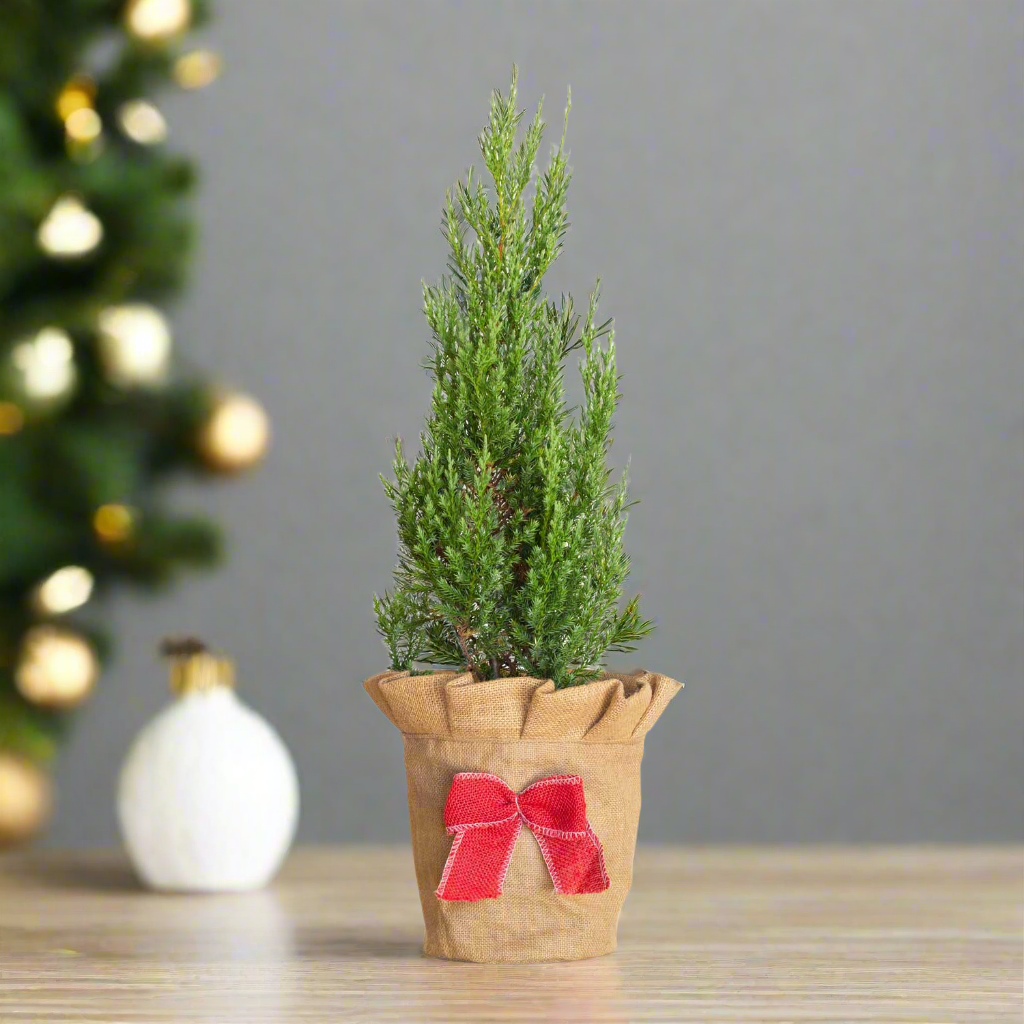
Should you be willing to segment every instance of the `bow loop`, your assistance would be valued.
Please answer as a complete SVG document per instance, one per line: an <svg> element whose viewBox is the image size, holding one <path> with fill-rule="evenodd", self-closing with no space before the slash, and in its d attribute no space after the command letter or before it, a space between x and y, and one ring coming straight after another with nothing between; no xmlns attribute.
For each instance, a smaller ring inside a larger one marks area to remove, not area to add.
<svg viewBox="0 0 1024 1024"><path fill-rule="evenodd" d="M587 821L582 779L574 775L551 776L536 782L517 795L501 778L488 773L469 772L455 774L444 811L445 828L454 838L436 894L442 900L475 900L500 896L516 840L523 824L534 833L557 892L565 895L604 892L610 885L599 840Z"/></svg>
<svg viewBox="0 0 1024 1024"><path fill-rule="evenodd" d="M453 780L444 811L444 819L447 830L489 826L518 814L515 794L500 778L486 773L458 773Z"/></svg>
<svg viewBox="0 0 1024 1024"><path fill-rule="evenodd" d="M518 798L519 808L528 825L535 830L539 828L562 832L583 833L588 829L585 800L582 781L579 776L562 775L546 778L524 789Z"/></svg>

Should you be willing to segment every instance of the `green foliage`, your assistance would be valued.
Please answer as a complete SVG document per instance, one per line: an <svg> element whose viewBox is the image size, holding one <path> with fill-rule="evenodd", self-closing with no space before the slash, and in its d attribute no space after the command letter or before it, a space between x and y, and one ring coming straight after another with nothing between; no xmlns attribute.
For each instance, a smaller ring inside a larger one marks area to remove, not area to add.
<svg viewBox="0 0 1024 1024"><path fill-rule="evenodd" d="M195 179L194 167L161 144L141 145L124 135L118 117L120 106L170 84L173 63L187 41L142 42L124 29L125 0L1 0L0 5L0 404L24 413L24 423L0 432L0 745L43 760L52 753L64 717L30 705L16 692L15 669L21 637L41 619L29 600L34 587L53 572L71 563L89 569L100 593L127 582L151 587L173 578L176 568L215 561L220 537L212 523L163 511L162 485L175 471L202 470L192 441L211 400L206 384L198 379L153 387L120 387L104 375L96 319L108 306L132 302L165 304L185 281L194 231L188 201ZM48 326L62 329L72 341L77 382L67 397L49 405L34 402L20 389L11 362L15 346ZM55 258L41 247L36 233L56 200L74 194L103 224L102 242L93 251L73 260ZM103 124L102 145L87 153L69 148L55 102L68 81L85 74L95 85L93 104ZM93 527L96 508L109 502L134 509L134 533L119 544L106 543ZM89 604L68 623L90 638L102 656L107 649L95 609ZM207 13L205 0L193 0L191 26L202 25Z"/></svg>
<svg viewBox="0 0 1024 1024"><path fill-rule="evenodd" d="M582 320L567 295L557 304L542 293L542 278L561 250L567 229L566 199L570 178L564 133L528 198L544 127L540 106L520 139L515 71L508 94L492 96L489 122L479 141L491 188L470 173L448 194L441 227L450 248L447 277L424 289L424 311L433 336L428 367L434 383L431 410L421 437L422 452L411 465L398 442L392 480L383 481L398 522L399 554L393 596L375 600L379 626L396 668L410 668L416 661L468 669L479 679L523 675L551 678L559 688L596 679L608 651L628 651L653 627L639 615L636 599L618 607L630 564L621 547L627 507L626 478L612 483L607 463L618 384L611 321L598 322L596 286ZM565 402L564 365L572 352L580 352L584 400L575 420Z"/></svg>

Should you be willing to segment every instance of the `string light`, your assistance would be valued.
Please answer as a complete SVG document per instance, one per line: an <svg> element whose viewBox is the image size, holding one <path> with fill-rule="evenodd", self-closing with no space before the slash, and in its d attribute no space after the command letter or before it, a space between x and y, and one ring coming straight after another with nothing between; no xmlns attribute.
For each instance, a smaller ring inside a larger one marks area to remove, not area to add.
<svg viewBox="0 0 1024 1024"><path fill-rule="evenodd" d="M192 90L202 88L213 82L220 74L222 63L219 55L209 50L203 49L198 49L182 55L175 62L173 68L173 74L178 84L183 88Z"/></svg>
<svg viewBox="0 0 1024 1024"><path fill-rule="evenodd" d="M69 139L73 142L82 145L86 145L93 142L100 136L102 129L102 120L95 110L87 106L83 106L71 112L65 120L65 130Z"/></svg>
<svg viewBox="0 0 1024 1024"><path fill-rule="evenodd" d="M171 332L166 320L157 308L144 303L133 303L111 307L101 312L98 319L100 352L104 367L111 381L121 386L148 385L159 383L166 377L171 353Z"/></svg>
<svg viewBox="0 0 1024 1024"><path fill-rule="evenodd" d="M94 584L94 578L88 570L80 566L67 566L56 571L40 584L33 595L33 606L43 615L60 615L76 609L86 603L91 595Z"/></svg>
<svg viewBox="0 0 1024 1024"><path fill-rule="evenodd" d="M191 18L191 6L188 0L130 0L125 12L125 20L128 31L138 39L151 43L164 42L183 32L189 25Z"/></svg>
<svg viewBox="0 0 1024 1024"><path fill-rule="evenodd" d="M81 200L71 194L58 199L38 229L37 238L41 247L48 255L58 258L72 258L87 254L99 244L103 236L103 227L98 218L82 204Z"/></svg>
<svg viewBox="0 0 1024 1024"><path fill-rule="evenodd" d="M152 145L164 141L168 133L167 123L160 111L152 104L144 100L130 100L121 105L118 110L118 121L123 132L133 141L141 145Z"/></svg>
<svg viewBox="0 0 1024 1024"><path fill-rule="evenodd" d="M21 342L14 347L11 356L12 363L20 373L22 390L30 399L43 400L56 398L67 392L73 384L76 376L71 339L65 331L55 327L45 327L35 337Z"/></svg>

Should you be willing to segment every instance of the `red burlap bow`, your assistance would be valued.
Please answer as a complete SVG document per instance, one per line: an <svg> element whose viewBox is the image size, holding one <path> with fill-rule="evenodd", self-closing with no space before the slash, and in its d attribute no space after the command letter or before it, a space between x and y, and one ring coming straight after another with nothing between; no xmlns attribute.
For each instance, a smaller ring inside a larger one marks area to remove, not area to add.
<svg viewBox="0 0 1024 1024"><path fill-rule="evenodd" d="M600 842L587 821L582 779L574 774L546 777L516 794L500 777L487 773L465 772L455 774L444 811L445 829L455 837L436 893L441 900L468 901L499 897L515 844L523 823L534 833L558 894L578 894L603 892L610 886Z"/></svg>

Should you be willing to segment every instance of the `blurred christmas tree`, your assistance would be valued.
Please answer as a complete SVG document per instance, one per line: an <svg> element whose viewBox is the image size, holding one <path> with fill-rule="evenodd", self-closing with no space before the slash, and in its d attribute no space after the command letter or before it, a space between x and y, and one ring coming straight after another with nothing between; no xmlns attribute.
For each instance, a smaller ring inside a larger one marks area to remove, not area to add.
<svg viewBox="0 0 1024 1024"><path fill-rule="evenodd" d="M216 390L188 370L176 372L171 329L162 308L183 283L193 232L186 201L195 179L192 164L166 151L166 120L146 95L165 83L196 89L216 77L218 60L210 51L185 49L184 36L208 16L203 0L1 0L0 5L0 842L25 838L41 826L50 799L45 771L69 711L93 689L108 645L89 605L96 594L121 582L161 585L181 566L211 564L218 554L218 533L211 523L162 511L159 487L175 471L230 472L257 462L267 443L267 422L258 404L240 394Z"/></svg>

